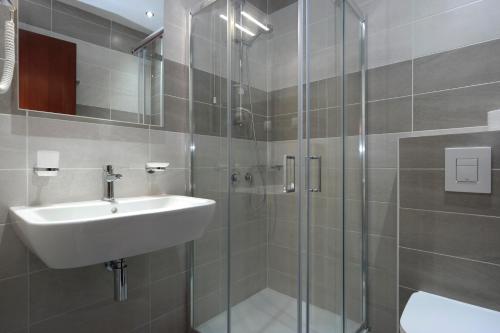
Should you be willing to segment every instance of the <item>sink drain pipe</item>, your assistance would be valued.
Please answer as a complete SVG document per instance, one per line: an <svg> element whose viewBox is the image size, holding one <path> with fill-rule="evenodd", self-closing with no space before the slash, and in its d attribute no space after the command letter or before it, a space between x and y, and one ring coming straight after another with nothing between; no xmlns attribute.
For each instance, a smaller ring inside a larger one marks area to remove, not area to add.
<svg viewBox="0 0 500 333"><path fill-rule="evenodd" d="M114 276L114 300L119 302L126 301L128 296L127 289L127 265L124 258L123 259L115 260L106 263L105 265L108 270L113 272Z"/></svg>

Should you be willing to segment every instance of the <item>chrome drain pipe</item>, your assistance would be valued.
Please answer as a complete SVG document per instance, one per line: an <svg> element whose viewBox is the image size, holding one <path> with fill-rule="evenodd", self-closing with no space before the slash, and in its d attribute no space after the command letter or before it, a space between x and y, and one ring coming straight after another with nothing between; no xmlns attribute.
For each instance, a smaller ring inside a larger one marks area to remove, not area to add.
<svg viewBox="0 0 500 333"><path fill-rule="evenodd" d="M114 276L114 300L118 302L126 301L128 297L127 286L127 265L124 258L123 259L115 260L105 263L105 265L108 270L113 272Z"/></svg>

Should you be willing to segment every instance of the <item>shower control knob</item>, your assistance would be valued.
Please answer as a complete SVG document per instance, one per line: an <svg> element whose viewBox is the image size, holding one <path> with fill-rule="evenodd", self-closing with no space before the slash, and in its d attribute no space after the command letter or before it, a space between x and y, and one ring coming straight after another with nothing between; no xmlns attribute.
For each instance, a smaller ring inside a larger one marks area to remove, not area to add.
<svg viewBox="0 0 500 333"><path fill-rule="evenodd" d="M233 185L239 183L239 179L240 175L239 171L235 171L237 172L232 173L231 178L231 182Z"/></svg>
<svg viewBox="0 0 500 333"><path fill-rule="evenodd" d="M253 181L253 175L249 172L246 173L244 178L248 185L252 185Z"/></svg>

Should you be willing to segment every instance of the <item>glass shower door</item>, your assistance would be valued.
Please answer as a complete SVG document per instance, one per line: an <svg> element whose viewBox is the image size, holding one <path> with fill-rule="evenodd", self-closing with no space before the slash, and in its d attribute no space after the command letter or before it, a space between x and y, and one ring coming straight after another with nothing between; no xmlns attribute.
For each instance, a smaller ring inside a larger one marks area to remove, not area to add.
<svg viewBox="0 0 500 333"><path fill-rule="evenodd" d="M251 1L208 0L192 12L190 23L190 110L192 141L191 175L192 195L216 199L218 215L204 236L193 244L193 268L191 291L191 325L199 333L276 333L352 333L360 331L365 320L365 285L364 206L364 80L362 20L347 1L301 0L271 11L260 8Z"/></svg>
<svg viewBox="0 0 500 333"><path fill-rule="evenodd" d="M306 309L305 321L306 332L335 333L343 332L343 266L344 262L343 251L343 130L342 126L343 114L342 98L343 94L343 78L342 74L343 64L342 49L343 35L343 7L334 1L324 0L310 1L306 11L304 65L305 98L303 148L305 164L304 208L307 212L303 220L303 234L307 235L303 250L307 254L305 262L306 290L304 294Z"/></svg>
<svg viewBox="0 0 500 333"><path fill-rule="evenodd" d="M304 29L303 33L304 39L303 46L304 118L303 139L301 143L302 159L306 161L303 168L305 189L302 202L303 212L301 223L303 263L301 271L303 284L302 291L305 308L303 312L303 332L334 332L353 333L363 331L365 324L366 249L364 236L366 232L365 184L364 63L364 23L359 11L349 0L340 1L318 0L303 2Z"/></svg>

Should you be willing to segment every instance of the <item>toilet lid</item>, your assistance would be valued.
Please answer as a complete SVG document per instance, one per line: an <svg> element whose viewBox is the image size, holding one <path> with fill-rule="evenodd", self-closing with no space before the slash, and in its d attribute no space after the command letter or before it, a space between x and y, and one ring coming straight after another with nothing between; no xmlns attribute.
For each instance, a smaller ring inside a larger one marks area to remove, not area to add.
<svg viewBox="0 0 500 333"><path fill-rule="evenodd" d="M432 332L439 333L500 333L500 312L495 311L450 299L420 291L412 294L404 310L400 321L401 327L407 333L428 333Z"/></svg>

